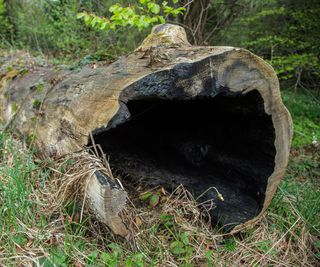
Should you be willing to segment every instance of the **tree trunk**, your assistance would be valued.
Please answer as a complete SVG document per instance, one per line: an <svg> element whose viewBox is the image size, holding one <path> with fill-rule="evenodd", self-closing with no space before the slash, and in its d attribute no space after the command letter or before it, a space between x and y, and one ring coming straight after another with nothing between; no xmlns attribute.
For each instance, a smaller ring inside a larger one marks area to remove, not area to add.
<svg viewBox="0 0 320 267"><path fill-rule="evenodd" d="M169 190L181 183L199 198L200 202L213 199L217 207L211 212L212 220L233 227L234 232L254 224L269 205L287 165L292 131L290 115L281 100L278 80L274 71L265 61L246 50L232 47L199 47L189 45L182 27L170 25L161 25L156 27L137 50L109 65L103 66L87 65L78 71L58 70L53 66L34 64L32 58L24 58L28 71L18 69L19 64L7 58L3 65L0 92L0 116L8 127L13 126L25 136L33 137L40 157L57 157L76 151L90 144L90 133L110 158L110 167L120 170L134 180L165 186ZM126 202L121 193L125 191L107 177L99 174L94 176L89 189L91 200L97 197L93 205L99 216L116 232L126 236L123 224L117 231L119 219L117 215ZM113 200L109 197L99 198L94 192L115 195ZM212 190L213 186L223 195L224 201Z"/></svg>
<svg viewBox="0 0 320 267"><path fill-rule="evenodd" d="M193 2L187 7L187 11L182 22L183 24L189 31L188 30L189 37L192 37L192 40L194 44L203 44L203 42L205 38L205 27L207 19L209 6L210 4L210 0L199 0Z"/></svg>

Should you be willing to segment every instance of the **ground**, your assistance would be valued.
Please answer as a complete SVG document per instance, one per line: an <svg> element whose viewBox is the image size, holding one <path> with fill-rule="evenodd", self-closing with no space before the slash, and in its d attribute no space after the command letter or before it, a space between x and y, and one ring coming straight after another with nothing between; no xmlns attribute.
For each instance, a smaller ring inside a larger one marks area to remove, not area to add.
<svg viewBox="0 0 320 267"><path fill-rule="evenodd" d="M103 225L96 221L93 215L83 209L81 199L61 203L61 193L58 189L61 178L73 174L77 163L70 159L65 159L58 162L40 161L35 157L32 147L26 148L15 133L0 132L0 265L9 266L242 266L315 266L319 264L320 256L320 194L319 185L320 181L319 150L320 114L319 101L310 92L298 93L282 91L283 98L293 117L294 125L294 137L290 161L287 172L271 205L261 222L252 229L234 236L227 235L217 229L212 229L206 218L202 217L194 200L181 186L171 196L161 188L147 191L144 187L140 189L142 194L134 196L124 216L134 236L127 240L115 236Z"/></svg>

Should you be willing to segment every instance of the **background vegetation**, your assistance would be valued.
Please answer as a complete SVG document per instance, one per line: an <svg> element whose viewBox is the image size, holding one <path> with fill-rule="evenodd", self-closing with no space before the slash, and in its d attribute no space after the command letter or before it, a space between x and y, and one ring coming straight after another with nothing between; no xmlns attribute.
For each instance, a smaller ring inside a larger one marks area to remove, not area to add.
<svg viewBox="0 0 320 267"><path fill-rule="evenodd" d="M16 138L16 134L0 132L0 265L11 266L23 265L36 266L160 266L165 262L174 266L315 266L319 263L320 237L319 147L320 131L320 65L319 61L320 11L320 2L316 0L303 1L299 0L179 0L166 3L176 9L184 6L185 12L177 16L169 12L164 17L168 22L182 25L186 29L190 42L197 45L224 45L245 47L259 55L272 64L280 78L283 100L294 118L294 136L289 167L273 202L261 224L246 233L235 236L225 236L216 229L208 229L201 220L191 223L182 210L186 210L196 216L192 200L168 195L158 189L147 193L151 197L155 195L160 199L156 213L148 201L141 199L142 205L135 212L134 220L140 234L131 242L117 238L91 216L82 216L80 203L69 203L57 210L49 211L50 197L56 190L55 183L59 177L55 174L57 169L61 175L68 171L69 161L58 163L36 160L31 147L27 148ZM79 12L85 12L106 18L115 15L108 9L115 4L134 7L139 1L114 0L0 0L0 44L3 49L16 51L22 49L49 59L58 64L68 64L73 67L99 60L114 60L136 48L149 31L149 24L136 30L129 25L113 29L90 27L76 17ZM171 208L172 197L177 206ZM162 1L148 1L162 5Z"/></svg>
<svg viewBox="0 0 320 267"><path fill-rule="evenodd" d="M249 49L270 62L275 68L282 82L288 88L294 88L301 87L315 90L319 97L319 83L320 65L319 61L320 11L320 2L316 0L303 1L297 0L174 0L165 5L176 8L185 7L185 13L175 18L173 10L164 9L168 22L179 24L185 27L191 42L195 44L240 46ZM148 31L141 27L139 32L127 24L114 30L108 28L102 31L86 27L82 21L77 19L77 13L84 11L109 18L113 13L108 9L116 3L124 6L144 6L138 3L157 3L161 5L167 1L89 0L0 0L0 33L2 46L27 49L47 56L66 60L70 62L92 54L99 54L108 55L113 58L133 50L140 42ZM155 17L159 14L151 13ZM151 10L156 12L158 8Z"/></svg>

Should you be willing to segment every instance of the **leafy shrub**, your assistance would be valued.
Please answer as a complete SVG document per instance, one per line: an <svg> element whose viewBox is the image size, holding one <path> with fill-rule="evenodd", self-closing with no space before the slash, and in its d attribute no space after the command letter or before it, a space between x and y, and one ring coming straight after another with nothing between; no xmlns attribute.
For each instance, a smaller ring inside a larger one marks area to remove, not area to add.
<svg viewBox="0 0 320 267"><path fill-rule="evenodd" d="M82 10L86 10L103 15L108 15L108 6L112 5L117 0L102 0L97 2L91 1L65 0L46 1L44 0L33 1L23 0L12 0L7 4L8 13L10 20L13 24L13 39L6 39L18 48L24 48L54 57L58 63L67 61L68 62L77 60L89 54L93 55L96 53L109 53L111 57L116 57L131 50L136 47L141 40L141 33L133 31L125 32L98 32L84 26L77 18L77 13ZM125 3L129 2L120 0L118 2Z"/></svg>
<svg viewBox="0 0 320 267"><path fill-rule="evenodd" d="M320 2L315 0L306 1L296 0L282 0L278 1L257 1L248 9L247 13L235 22L229 31L223 33L223 42L227 41L231 45L246 47L267 60L273 65L282 82L286 82L287 87L292 86L304 85L310 88L318 89L320 81L320 68L319 55L320 47L318 39L320 32L319 24L320 20L319 14L320 10ZM241 29L241 35L239 35L239 29Z"/></svg>
<svg viewBox="0 0 320 267"><path fill-rule="evenodd" d="M3 41L7 40L5 39L11 37L9 36L11 32L12 28L12 26L7 17L7 12L6 5L4 0L0 0L0 35L3 43Z"/></svg>
<svg viewBox="0 0 320 267"><path fill-rule="evenodd" d="M136 27L140 31L145 28L148 28L156 23L164 24L166 22L166 18L171 15L171 16L176 17L180 14L183 14L186 9L182 7L175 8L171 6L169 6L167 1L163 1L159 4L152 0L140 0L137 4L124 7L118 3L113 5L109 8L109 12L112 14L110 18L100 17L92 13L82 12L77 15L78 19L83 19L87 25L99 30L104 31L110 30L110 29L115 31L118 28L124 28L128 26L132 27ZM178 0L172 0L173 4L177 4Z"/></svg>

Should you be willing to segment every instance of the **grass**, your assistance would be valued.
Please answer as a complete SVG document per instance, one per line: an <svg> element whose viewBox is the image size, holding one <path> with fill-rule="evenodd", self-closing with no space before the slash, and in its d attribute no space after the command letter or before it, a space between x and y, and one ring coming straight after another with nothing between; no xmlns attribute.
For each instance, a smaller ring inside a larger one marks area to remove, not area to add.
<svg viewBox="0 0 320 267"><path fill-rule="evenodd" d="M300 148L312 144L312 141L318 141L319 143L320 137L320 100L309 94L295 93L288 91L283 91L282 95L284 102L291 113L294 124L294 136L292 146L295 148Z"/></svg>
<svg viewBox="0 0 320 267"><path fill-rule="evenodd" d="M53 209L52 204L58 190L57 181L77 163L68 160L57 163L37 160L32 153L12 134L0 132L0 266L164 266L317 266L320 258L320 190L319 147L315 148L312 142L319 137L319 104L309 96L284 92L284 99L293 116L295 129L292 154L287 172L273 201L261 223L252 229L234 236L226 235L211 227L201 216L196 203L190 194L180 186L172 195L159 188L147 192L139 196L133 196L124 217L134 235L130 239L125 240L113 235L87 211L82 215L82 201L71 201Z"/></svg>

